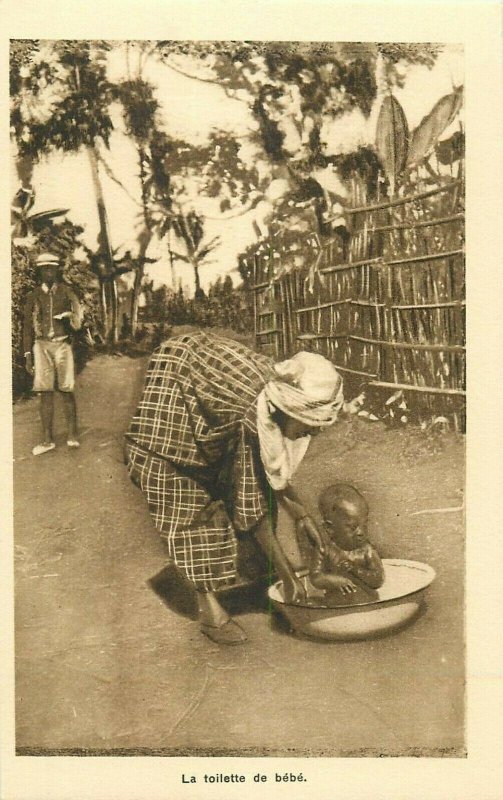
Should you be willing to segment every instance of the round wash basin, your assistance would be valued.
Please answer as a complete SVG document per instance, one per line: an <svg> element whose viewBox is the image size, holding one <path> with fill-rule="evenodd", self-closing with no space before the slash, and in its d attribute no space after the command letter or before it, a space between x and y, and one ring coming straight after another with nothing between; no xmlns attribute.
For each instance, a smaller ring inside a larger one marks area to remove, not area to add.
<svg viewBox="0 0 503 800"><path fill-rule="evenodd" d="M276 610L286 617L294 631L303 635L320 639L335 640L357 640L385 634L397 630L416 617L423 604L425 591L434 579L436 573L429 565L416 561L393 559L382 559L385 577L382 587L372 593L371 598L362 591L349 604L346 597L341 595L341 603L336 606L324 604L323 595L311 596L307 602L296 604L285 603L282 592L282 582L280 581L269 587L268 594ZM307 587L308 579L304 578Z"/></svg>

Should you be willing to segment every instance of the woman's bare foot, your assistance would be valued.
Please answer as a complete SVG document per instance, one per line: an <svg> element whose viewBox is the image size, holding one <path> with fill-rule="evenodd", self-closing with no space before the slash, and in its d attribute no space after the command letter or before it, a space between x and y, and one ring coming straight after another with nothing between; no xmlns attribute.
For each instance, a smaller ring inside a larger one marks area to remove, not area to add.
<svg viewBox="0 0 503 800"><path fill-rule="evenodd" d="M232 645L244 643L247 639L245 632L238 623L231 619L222 607L216 598L213 592L209 592L197 591L200 625L201 631L213 641L219 644L227 644Z"/></svg>
<svg viewBox="0 0 503 800"><path fill-rule="evenodd" d="M200 628L205 635L217 644L234 645L243 644L248 640L245 632L241 626L234 620L229 618L223 625L216 627L201 623Z"/></svg>

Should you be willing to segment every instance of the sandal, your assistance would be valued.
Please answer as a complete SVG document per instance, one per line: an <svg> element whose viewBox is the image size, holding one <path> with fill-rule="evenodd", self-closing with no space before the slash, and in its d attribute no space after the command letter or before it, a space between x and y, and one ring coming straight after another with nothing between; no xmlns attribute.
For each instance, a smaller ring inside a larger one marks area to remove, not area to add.
<svg viewBox="0 0 503 800"><path fill-rule="evenodd" d="M218 627L203 623L200 626L200 630L214 642L218 644L235 645L242 644L247 641L246 633L240 625L232 619L228 619L224 624Z"/></svg>
<svg viewBox="0 0 503 800"><path fill-rule="evenodd" d="M46 443L43 443L35 446L32 450L32 455L36 456L40 455L55 449L56 446L54 442L50 442Z"/></svg>

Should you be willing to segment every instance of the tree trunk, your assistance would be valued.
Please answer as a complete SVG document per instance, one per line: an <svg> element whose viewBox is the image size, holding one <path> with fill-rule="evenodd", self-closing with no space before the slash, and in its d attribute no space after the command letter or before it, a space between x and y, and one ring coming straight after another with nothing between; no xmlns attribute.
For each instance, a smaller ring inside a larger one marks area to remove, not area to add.
<svg viewBox="0 0 503 800"><path fill-rule="evenodd" d="M173 252L171 248L171 228L168 234L168 251L170 263L171 277L172 288L175 293L176 290L176 276Z"/></svg>
<svg viewBox="0 0 503 800"><path fill-rule="evenodd" d="M99 301L101 317L102 329L101 333L104 341L108 338L108 314L107 307L108 309L107 298L106 283L101 276L99 279Z"/></svg>
<svg viewBox="0 0 503 800"><path fill-rule="evenodd" d="M87 147L86 150L90 164L100 227L98 238L99 250L102 256L107 275L106 283L102 288L102 305L106 307L102 308L104 333L107 340L114 344L118 341L118 306L117 287L114 262L108 227L108 221L101 182L99 174L97 153L95 147Z"/></svg>
<svg viewBox="0 0 503 800"><path fill-rule="evenodd" d="M117 344L119 337L119 309L118 290L116 277L112 274L110 281L108 282L110 303L110 327L109 340L111 344Z"/></svg>
<svg viewBox="0 0 503 800"><path fill-rule="evenodd" d="M137 329L139 300L145 268L144 259L153 236L152 227L148 204L148 195L146 187L146 181L147 177L145 171L146 154L145 149L141 141L137 141L140 183L141 187L144 227L139 237L139 251L138 255L139 263L135 272L131 308L131 328L133 338Z"/></svg>
<svg viewBox="0 0 503 800"><path fill-rule="evenodd" d="M138 321L138 316L139 300L145 268L145 264L143 260L146 255L148 248L153 236L151 230L145 229L142 235L140 245L138 259L139 257L139 264L135 272L134 281L131 304L131 333L134 338L136 332Z"/></svg>
<svg viewBox="0 0 503 800"><path fill-rule="evenodd" d="M16 161L16 172L21 184L24 189L32 189L32 181L34 166L34 162L32 157L27 155L22 156L17 156Z"/></svg>
<svg viewBox="0 0 503 800"><path fill-rule="evenodd" d="M192 260L192 265L194 270L195 284L195 298L198 299L204 297L204 293L201 288L199 272L199 267L196 260Z"/></svg>

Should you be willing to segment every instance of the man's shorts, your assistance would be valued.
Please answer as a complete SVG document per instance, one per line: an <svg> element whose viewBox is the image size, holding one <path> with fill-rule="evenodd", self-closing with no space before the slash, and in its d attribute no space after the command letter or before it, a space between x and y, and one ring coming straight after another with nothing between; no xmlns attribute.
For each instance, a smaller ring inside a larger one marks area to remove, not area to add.
<svg viewBox="0 0 503 800"><path fill-rule="evenodd" d="M34 377L33 392L40 392L53 391L55 388L63 392L74 392L74 360L71 344L67 341L36 340L33 347L34 363Z"/></svg>

